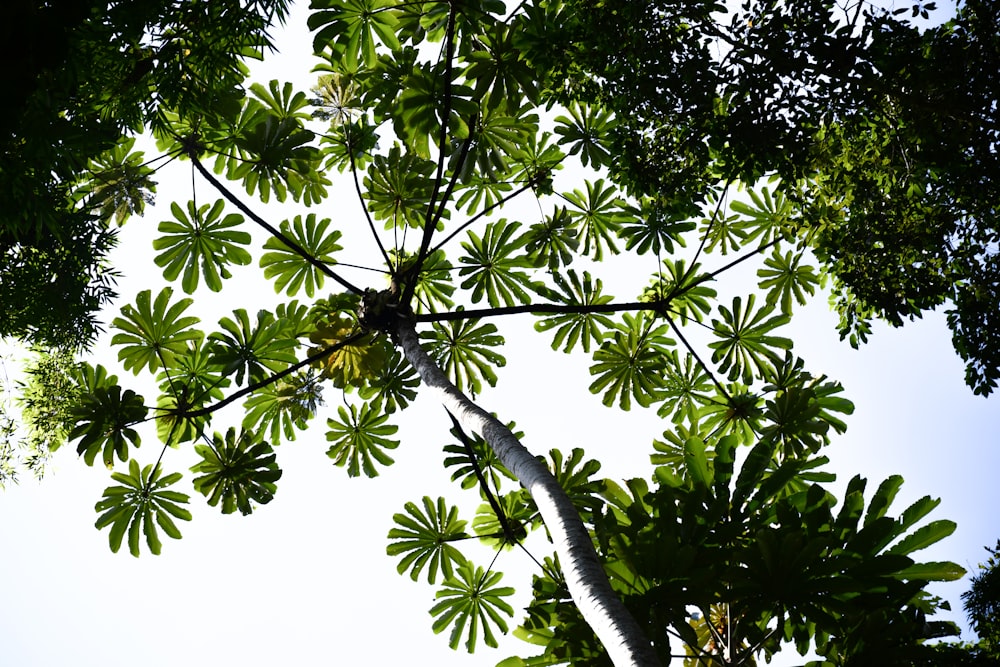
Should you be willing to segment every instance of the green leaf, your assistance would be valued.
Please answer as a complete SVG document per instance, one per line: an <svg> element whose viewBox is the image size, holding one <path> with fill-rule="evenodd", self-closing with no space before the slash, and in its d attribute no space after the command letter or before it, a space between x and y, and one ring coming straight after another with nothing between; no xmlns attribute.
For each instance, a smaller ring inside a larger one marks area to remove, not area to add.
<svg viewBox="0 0 1000 667"><path fill-rule="evenodd" d="M502 464L492 448L479 433L466 434L471 440L471 448L476 464L494 492L499 492L502 478L515 479L512 473ZM451 480L458 481L463 489L471 489L479 485L474 464L466 450L457 430L453 427L449 431L461 442L447 444L442 449L447 456L443 462L445 469L452 469ZM515 422L508 422L506 425L517 439L524 438L524 433L517 430ZM483 491L480 487L480 496L485 498Z"/></svg>
<svg viewBox="0 0 1000 667"><path fill-rule="evenodd" d="M322 402L322 386L316 374L310 370L293 374L255 391L244 404L245 415L242 424L243 428L250 430L258 429L262 432L269 431L268 437L273 444L279 444L283 436L287 440L295 440L295 428L304 429Z"/></svg>
<svg viewBox="0 0 1000 667"><path fill-rule="evenodd" d="M758 270L757 274L761 279L759 283L760 289L767 290L766 303L772 307L780 301L782 314L792 314L792 297L800 305L805 305L808 296L812 296L822 281L811 266L799 266L805 252L794 253L790 251L783 255L776 247L770 258L765 260L764 267Z"/></svg>
<svg viewBox="0 0 1000 667"><path fill-rule="evenodd" d="M387 423L389 414L381 414L369 403L363 403L359 411L354 405L349 405L349 412L343 407L338 408L339 420L327 419L328 429L326 439L334 444L326 452L338 467L347 467L348 476L355 477L362 472L369 477L377 477L376 463L385 466L391 465L395 461L384 451L397 448L399 442L389 437L397 431L399 427Z"/></svg>
<svg viewBox="0 0 1000 667"><path fill-rule="evenodd" d="M713 474L706 455L706 446L703 439L695 437L685 439L684 448L684 458L686 467L696 487L707 489L711 487L713 482Z"/></svg>
<svg viewBox="0 0 1000 667"><path fill-rule="evenodd" d="M618 195L618 190L612 185L605 185L604 179L599 179L595 182L586 181L586 194L576 189L571 193L566 193L562 196L572 207L570 214L576 224L582 231L580 239L584 253L592 256L595 261L601 261L604 256L605 245L612 254L618 253L614 240L623 224L635 223L635 216Z"/></svg>
<svg viewBox="0 0 1000 667"><path fill-rule="evenodd" d="M611 166L612 158L610 150L610 134L617 124L610 111L598 106L582 105L573 102L568 109L570 116L558 116L554 119L556 124L555 133L563 137L557 141L562 145L569 145L569 155L580 155L581 163L585 166L592 164L595 169Z"/></svg>
<svg viewBox="0 0 1000 667"><path fill-rule="evenodd" d="M474 303L481 301L485 295L491 307L508 306L531 303L529 292L537 291L529 275L520 269L532 268L532 263L520 250L526 242L525 237L514 237L521 224L501 219L488 225L481 240L474 232L468 231L469 241L461 244L466 253L459 259L460 264L459 277L468 276L461 284L462 289L472 289L471 298Z"/></svg>
<svg viewBox="0 0 1000 667"><path fill-rule="evenodd" d="M175 220L159 222L158 230L162 236L153 241L154 249L163 251L154 258L156 265L164 268L164 278L174 282L183 272L182 287L185 293L192 294L198 286L200 275L204 275L206 285L213 291L221 291L222 280L232 276L227 268L229 264L248 265L251 261L251 255L242 247L250 243L251 237L249 233L232 229L242 224L243 216L231 213L223 217L224 201L220 198L213 206L207 204L196 208L195 201L188 201L186 213L177 203L170 204Z"/></svg>
<svg viewBox="0 0 1000 667"><path fill-rule="evenodd" d="M513 609L503 598L514 594L514 588L497 586L503 574L496 572L486 572L480 567L476 567L467 561L457 568L454 576L446 579L441 590L436 593L437 602L430 610L431 615L436 617L432 627L436 635L451 626L449 646L454 649L458 648L464 633L466 637L465 646L470 653L474 652L481 628L484 643L492 648L497 646L494 627L502 633L507 632L507 623L502 615L513 617Z"/></svg>
<svg viewBox="0 0 1000 667"><path fill-rule="evenodd" d="M143 151L132 152L136 137L122 137L119 143L103 154L91 160L88 166L88 177L72 193L73 198L82 202L85 208L96 211L103 220L109 221L113 218L119 227L133 214L142 214L146 204L151 204L157 183L150 178L155 171L145 163Z"/></svg>
<svg viewBox="0 0 1000 667"><path fill-rule="evenodd" d="M428 353L450 377L461 392L466 388L474 395L482 393L482 380L486 380L490 386L496 386L497 376L493 368L505 365L505 358L495 351L503 345L503 338L497 334L495 325L488 323L480 325L477 319L467 319L435 323L432 332L421 332L421 338L428 341Z"/></svg>
<svg viewBox="0 0 1000 667"><path fill-rule="evenodd" d="M235 381L238 385L243 383L245 378L252 382L259 382L274 373L282 371L297 361L294 351L298 341L288 337L285 323L276 320L273 314L265 310L258 311L256 324L252 325L245 309L236 309L234 313L236 320L225 317L219 323L224 332L214 332L209 335L209 347L212 363L222 368L223 375L230 377L235 374Z"/></svg>
<svg viewBox="0 0 1000 667"><path fill-rule="evenodd" d="M191 519L191 513L177 503L188 503L188 495L167 489L182 478L178 472L163 477L159 466L146 465L141 471L136 460L130 460L128 474L112 473L112 479L120 484L106 488L102 499L95 506L95 510L100 515L95 524L99 530L110 526L109 542L112 552L118 552L127 532L130 553L137 558L140 553L140 534L145 536L147 546L152 553L158 555L161 550L157 524L173 539L180 539L181 535L171 517L186 521Z"/></svg>
<svg viewBox="0 0 1000 667"><path fill-rule="evenodd" d="M435 583L439 571L447 581L454 575L454 566L464 564L466 560L459 550L449 542L469 538L465 531L466 522L459 519L457 507L446 507L445 499L440 497L435 502L426 496L422 499L423 509L411 502L405 503L405 513L396 513L393 518L397 527L390 529L388 537L391 541L387 548L387 554L391 556L403 556L396 568L400 575L408 571L412 580L417 580L426 565L428 583Z"/></svg>
<svg viewBox="0 0 1000 667"><path fill-rule="evenodd" d="M253 432L241 431L237 437L235 428L229 428L224 437L215 432L211 445L196 445L195 450L202 460L191 468L192 473L201 475L193 480L194 489L206 496L211 507L220 505L223 514L229 514L238 509L245 516L254 510L254 503L265 504L271 501L276 490L276 482L282 474L276 463L273 451L269 444L258 440Z"/></svg>
<svg viewBox="0 0 1000 667"><path fill-rule="evenodd" d="M316 291L324 286L325 274L297 252L288 247L279 238L271 237L265 243L264 248L267 252L260 258L260 265L264 270L264 278L275 279L275 291L279 293L284 290L288 296L293 296L303 287L308 297L313 297ZM280 232L294 242L310 256L319 262L330 265L335 264L333 254L343 248L337 243L341 236L341 232L337 230L328 230L331 220L324 218L317 223L315 214L310 213L305 218L296 215L292 222L285 220L280 225Z"/></svg>
<svg viewBox="0 0 1000 667"><path fill-rule="evenodd" d="M950 562L929 562L915 564L903 570L894 573L894 577L902 580L941 581L954 581L962 578L966 574L966 570L957 564Z"/></svg>
<svg viewBox="0 0 1000 667"><path fill-rule="evenodd" d="M168 306L173 290L168 287L161 290L152 305L150 289L137 294L135 306L126 304L121 311L123 316L113 319L112 326L122 331L112 337L111 344L123 346L117 354L125 369L137 374L147 367L153 372L162 365L174 366L176 355L183 355L187 349L186 342L199 339L204 335L190 328L199 321L197 317L181 315L194 302L188 297Z"/></svg>
<svg viewBox="0 0 1000 667"><path fill-rule="evenodd" d="M133 426L143 421L148 413L142 397L131 390L124 390L118 385L96 386L81 398L79 404L72 407L71 413L75 423L68 436L69 441L80 440L77 446L77 453L82 455L88 465L93 465L98 453L102 454L103 463L110 468L116 454L121 461L127 460L129 441L137 448L140 444L140 436Z"/></svg>
<svg viewBox="0 0 1000 667"><path fill-rule="evenodd" d="M309 30L317 32L314 36L314 50L318 53L331 46L348 68L353 70L362 64L369 69L375 65L377 56L377 46L380 42L390 49L399 49L400 45L395 34L395 29L398 21L395 12L388 11L393 5L387 0L345 0L337 3L336 8L315 10L308 19Z"/></svg>
<svg viewBox="0 0 1000 667"><path fill-rule="evenodd" d="M601 344L605 331L614 327L614 321L608 316L602 313L580 313L550 314L539 315L543 318L533 325L538 332L556 329L551 349L557 350L561 344L564 352L570 353L579 342L584 352L590 353L591 342ZM553 278L561 292L551 291L548 295L560 303L572 306L597 306L613 302L613 296L601 294L602 284L600 280L593 280L588 272L584 272L582 281L574 269L569 269L564 273L554 273Z"/></svg>
<svg viewBox="0 0 1000 667"><path fill-rule="evenodd" d="M957 526L955 522L948 520L936 520L918 529L905 537L889 549L887 553L903 555L907 555L932 545L953 533Z"/></svg>
<svg viewBox="0 0 1000 667"><path fill-rule="evenodd" d="M744 311L741 297L734 297L731 309L719 305L721 320L712 320L715 335L722 340L710 343L709 347L713 349L712 361L718 364L723 372L729 371L730 380L740 379L748 385L753 381L755 369L760 376L765 373L769 365L779 363L781 359L776 350L789 350L792 346L792 341L786 338L769 335L770 331L788 322L788 315L778 315L768 318L774 307L766 305L754 313L755 298L750 294Z"/></svg>
<svg viewBox="0 0 1000 667"><path fill-rule="evenodd" d="M643 311L634 316L630 314L624 314L624 323L617 327L611 340L606 340L594 354L594 363L590 369L591 376L598 376L590 386L591 393L605 392L601 402L610 407L617 401L622 410L630 410L633 397L641 406L646 407L662 396L662 383L661 376L669 346L676 343L665 335L668 329L665 324L653 328L651 315Z"/></svg>

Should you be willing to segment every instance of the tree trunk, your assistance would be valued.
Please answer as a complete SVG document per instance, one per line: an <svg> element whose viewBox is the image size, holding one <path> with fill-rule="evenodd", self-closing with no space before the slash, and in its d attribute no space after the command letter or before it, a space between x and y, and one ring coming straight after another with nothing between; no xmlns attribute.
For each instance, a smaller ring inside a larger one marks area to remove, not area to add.
<svg viewBox="0 0 1000 667"><path fill-rule="evenodd" d="M480 433L504 465L531 495L550 534L571 595L583 616L605 647L616 666L659 667L659 661L650 643L635 620L611 587L586 528L571 501L547 467L526 449L507 427L460 392L421 347L412 322L402 322L396 332L404 354L420 375L426 391L433 392L444 406L453 413L465 430Z"/></svg>

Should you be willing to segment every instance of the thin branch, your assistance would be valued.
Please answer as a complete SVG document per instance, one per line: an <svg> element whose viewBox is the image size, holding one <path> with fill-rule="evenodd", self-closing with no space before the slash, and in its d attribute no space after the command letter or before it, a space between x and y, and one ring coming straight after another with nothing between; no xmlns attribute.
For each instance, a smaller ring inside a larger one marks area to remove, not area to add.
<svg viewBox="0 0 1000 667"><path fill-rule="evenodd" d="M704 277L704 279L697 282L704 282L710 279L714 279L718 275L735 266L767 250L781 242L782 238L779 236L769 242L758 247L754 250L711 272Z"/></svg>
<svg viewBox="0 0 1000 667"><path fill-rule="evenodd" d="M222 408L238 399L264 387L268 386L299 370L304 367L320 361L336 351L355 342L367 334L366 332L358 332L341 341L323 349L307 357L303 360L259 382L253 383L212 405L190 411L178 411L169 413L179 417L194 418L209 414Z"/></svg>
<svg viewBox="0 0 1000 667"><path fill-rule="evenodd" d="M707 365L703 361L688 341L672 318L666 317L671 328L691 355L701 367L709 376L719 391L725 398L728 404L733 400L724 387L715 376Z"/></svg>
<svg viewBox="0 0 1000 667"><path fill-rule="evenodd" d="M255 222L320 271L337 282L350 291L356 294L363 294L364 291L351 283L332 270L325 264L317 259L296 243L255 213L208 171L192 151L190 157L192 162L204 178L210 182L221 194Z"/></svg>
<svg viewBox="0 0 1000 667"><path fill-rule="evenodd" d="M510 193L482 210L457 228L442 241L435 246L430 252L433 252L440 249L456 236L481 218L485 216L495 209L502 206L520 194L529 189L534 187L537 183L537 178L532 178L520 188Z"/></svg>
<svg viewBox="0 0 1000 667"><path fill-rule="evenodd" d="M349 125L344 125L351 171L356 193L360 204L369 226L371 232L390 272L395 270L388 254L384 247L378 234L371 216L365 204L358 176L357 169L350 137Z"/></svg>

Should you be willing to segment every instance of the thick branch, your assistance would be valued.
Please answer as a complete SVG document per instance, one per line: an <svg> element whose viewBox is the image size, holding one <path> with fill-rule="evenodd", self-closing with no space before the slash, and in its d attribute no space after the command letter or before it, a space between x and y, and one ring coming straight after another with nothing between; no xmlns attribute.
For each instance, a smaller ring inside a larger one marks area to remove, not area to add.
<svg viewBox="0 0 1000 667"><path fill-rule="evenodd" d="M505 425L470 400L449 381L440 368L420 346L416 332L411 323L402 321L396 333L404 354L420 375L426 391L432 393L453 414L466 430L481 433L504 466L513 473L524 488L530 493L551 536L571 595L587 622L602 642L615 665L652 667L660 665L650 642L610 585L587 530L571 501L547 467L524 447Z"/></svg>

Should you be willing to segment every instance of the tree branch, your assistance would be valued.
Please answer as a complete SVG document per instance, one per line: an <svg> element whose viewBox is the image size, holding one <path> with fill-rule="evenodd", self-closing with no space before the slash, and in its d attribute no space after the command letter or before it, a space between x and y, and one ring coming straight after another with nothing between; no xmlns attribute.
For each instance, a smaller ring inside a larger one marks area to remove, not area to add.
<svg viewBox="0 0 1000 667"><path fill-rule="evenodd" d="M193 163L203 177L207 180L228 200L255 222L320 271L337 282L350 291L356 294L363 294L364 291L340 276L326 265L310 255L307 251L264 220L248 207L206 169L192 150L189 155Z"/></svg>

